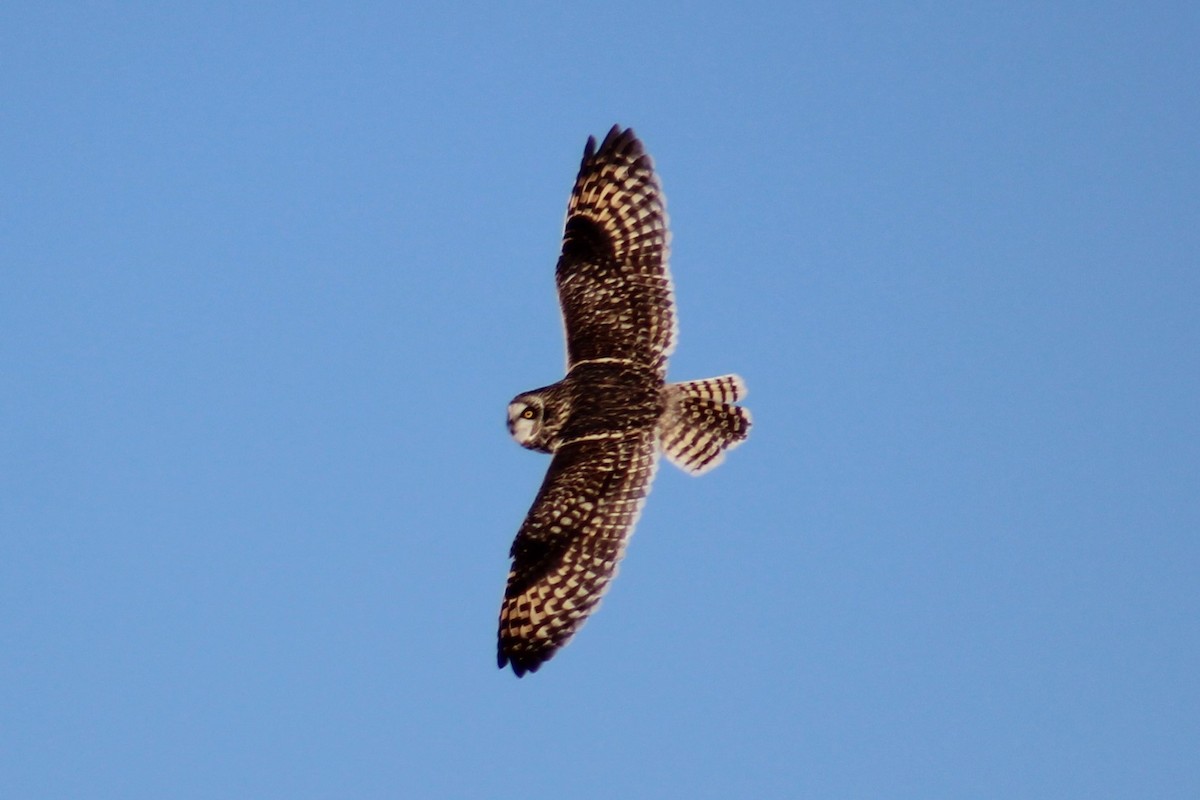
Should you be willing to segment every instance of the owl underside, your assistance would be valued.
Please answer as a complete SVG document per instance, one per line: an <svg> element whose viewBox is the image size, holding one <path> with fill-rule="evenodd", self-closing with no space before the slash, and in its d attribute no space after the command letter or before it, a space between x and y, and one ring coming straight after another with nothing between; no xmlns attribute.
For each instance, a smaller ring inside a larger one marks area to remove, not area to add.
<svg viewBox="0 0 1200 800"><path fill-rule="evenodd" d="M729 374L718 378L667 385L661 389L662 409L656 421L639 429L588 434L586 438L558 447L542 487L511 549L513 563L501 612L498 648L499 667L510 665L518 676L535 671L565 645L596 609L615 576L649 490L660 451L683 470L696 475L715 467L727 451L746 439L751 422L749 412L733 403L746 393L739 377Z"/></svg>

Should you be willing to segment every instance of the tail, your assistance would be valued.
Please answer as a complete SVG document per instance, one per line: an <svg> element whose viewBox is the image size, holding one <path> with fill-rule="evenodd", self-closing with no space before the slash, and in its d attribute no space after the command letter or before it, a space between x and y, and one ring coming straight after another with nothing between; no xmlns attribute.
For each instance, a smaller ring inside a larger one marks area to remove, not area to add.
<svg viewBox="0 0 1200 800"><path fill-rule="evenodd" d="M737 375L727 375L698 381L670 384L663 389L667 407L658 427L660 448L675 465L687 472L698 475L716 466L723 460L725 451L737 446L747 438L752 421L748 410L733 404L747 394L745 385Z"/></svg>

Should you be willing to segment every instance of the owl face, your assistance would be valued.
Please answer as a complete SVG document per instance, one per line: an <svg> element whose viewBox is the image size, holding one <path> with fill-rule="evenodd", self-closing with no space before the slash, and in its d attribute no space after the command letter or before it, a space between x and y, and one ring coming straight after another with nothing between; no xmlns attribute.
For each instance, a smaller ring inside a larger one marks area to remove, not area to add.
<svg viewBox="0 0 1200 800"><path fill-rule="evenodd" d="M540 399L533 397L516 398L508 405L508 428L510 433L519 444L525 447L536 449L536 441L542 428L543 404Z"/></svg>
<svg viewBox="0 0 1200 800"><path fill-rule="evenodd" d="M558 407L557 396L553 391L547 392L538 391L521 394L508 404L508 429L515 440L525 448L546 452L553 452L557 444L557 435L562 425L564 415Z"/></svg>

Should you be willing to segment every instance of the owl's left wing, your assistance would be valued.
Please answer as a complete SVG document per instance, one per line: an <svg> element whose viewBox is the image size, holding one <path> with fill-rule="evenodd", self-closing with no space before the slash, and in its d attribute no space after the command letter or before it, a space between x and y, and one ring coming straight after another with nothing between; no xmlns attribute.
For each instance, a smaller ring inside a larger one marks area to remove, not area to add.
<svg viewBox="0 0 1200 800"><path fill-rule="evenodd" d="M659 369L665 376L666 360L675 347L677 328L672 283L668 268L669 234L665 200L650 157L632 130L614 126L597 149L594 138L589 138L569 203L556 279L566 336L568 370L579 362L600 359L622 359Z"/></svg>
<svg viewBox="0 0 1200 800"><path fill-rule="evenodd" d="M561 445L554 455L545 480L513 544L511 554L513 561L500 614L498 642L498 664L502 668L510 664L518 677L536 670L572 637L596 607L614 576L653 480L657 458L653 430L630 431L621 438L587 439Z"/></svg>

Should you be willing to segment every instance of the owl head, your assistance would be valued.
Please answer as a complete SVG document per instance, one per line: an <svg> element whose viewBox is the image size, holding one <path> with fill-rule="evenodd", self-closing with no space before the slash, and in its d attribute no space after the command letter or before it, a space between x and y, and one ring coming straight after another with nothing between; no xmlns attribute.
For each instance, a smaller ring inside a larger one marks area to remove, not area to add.
<svg viewBox="0 0 1200 800"><path fill-rule="evenodd" d="M520 394L508 404L508 428L511 435L520 445L529 449L545 452L553 452L557 445L558 434L565 419L557 393L541 390Z"/></svg>

